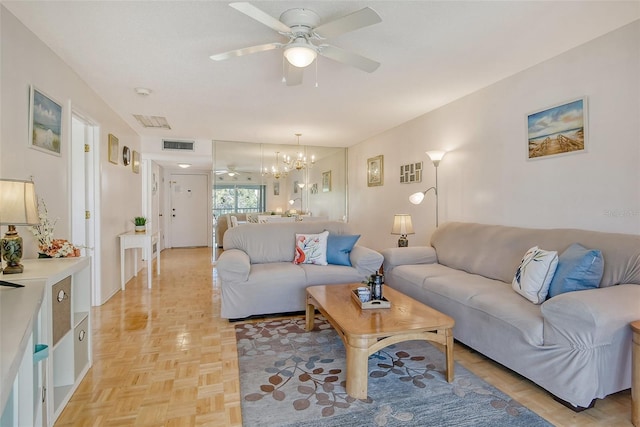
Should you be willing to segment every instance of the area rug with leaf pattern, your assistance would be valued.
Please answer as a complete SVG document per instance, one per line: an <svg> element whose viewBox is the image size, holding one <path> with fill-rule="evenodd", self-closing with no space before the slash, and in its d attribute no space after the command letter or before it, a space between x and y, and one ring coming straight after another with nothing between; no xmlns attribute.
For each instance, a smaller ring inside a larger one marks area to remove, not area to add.
<svg viewBox="0 0 640 427"><path fill-rule="evenodd" d="M444 379L445 357L441 351L425 341L411 341L392 345L369 357L368 399L355 399L347 395L345 387L345 348L335 330L321 316L316 316L314 330L306 333L304 318L295 318L236 324L235 329L238 349L243 425L248 427L261 426L510 426L551 426L546 421L456 363L454 380L451 384Z"/></svg>

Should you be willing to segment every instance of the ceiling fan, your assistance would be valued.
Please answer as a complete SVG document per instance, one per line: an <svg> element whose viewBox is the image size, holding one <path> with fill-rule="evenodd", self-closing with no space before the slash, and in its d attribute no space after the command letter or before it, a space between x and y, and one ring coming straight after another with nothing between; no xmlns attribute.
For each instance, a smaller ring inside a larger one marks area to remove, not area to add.
<svg viewBox="0 0 640 427"><path fill-rule="evenodd" d="M316 58L318 54L335 61L349 65L370 73L374 71L379 67L380 63L355 53L322 42L325 40L352 31L381 22L381 17L372 9L367 7L329 22L319 25L321 20L320 16L312 10L299 8L291 9L284 11L278 20L260 9L247 2L236 2L229 5L233 8L288 38L287 43L275 42L233 50L211 56L211 60L220 61L240 56L276 49L284 49L285 64L284 71L284 78L288 86L298 85L302 83L303 68L311 64Z"/></svg>

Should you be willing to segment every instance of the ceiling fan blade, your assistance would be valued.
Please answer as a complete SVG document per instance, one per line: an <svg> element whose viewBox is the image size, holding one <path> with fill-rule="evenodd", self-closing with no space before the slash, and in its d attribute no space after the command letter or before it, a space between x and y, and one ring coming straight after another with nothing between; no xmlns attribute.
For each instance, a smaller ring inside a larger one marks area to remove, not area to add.
<svg viewBox="0 0 640 427"><path fill-rule="evenodd" d="M380 65L380 63L352 52L330 45L321 45L319 48L319 54L328 58L360 69L370 73L375 71Z"/></svg>
<svg viewBox="0 0 640 427"><path fill-rule="evenodd" d="M267 44L259 45L235 50L218 54L212 55L209 58L216 61L220 61L232 58L255 53L276 49L281 48L283 45L280 43L269 43Z"/></svg>
<svg viewBox="0 0 640 427"><path fill-rule="evenodd" d="M381 22L382 20L376 11L368 7L366 7L350 14L316 27L313 31L314 33L324 39L335 37L344 33L352 31Z"/></svg>
<svg viewBox="0 0 640 427"><path fill-rule="evenodd" d="M300 85L303 79L303 74L304 68L297 67L292 65L287 61L283 61L285 62L285 80L287 86L291 86Z"/></svg>
<svg viewBox="0 0 640 427"><path fill-rule="evenodd" d="M287 33L291 32L291 28L275 18L258 8L247 2L235 2L228 5L232 7L240 12L278 32Z"/></svg>

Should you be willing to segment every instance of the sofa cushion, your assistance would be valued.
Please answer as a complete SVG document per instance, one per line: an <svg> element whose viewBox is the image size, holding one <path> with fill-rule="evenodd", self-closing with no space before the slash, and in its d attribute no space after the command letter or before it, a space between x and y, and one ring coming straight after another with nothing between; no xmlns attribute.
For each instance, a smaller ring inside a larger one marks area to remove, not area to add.
<svg viewBox="0 0 640 427"><path fill-rule="evenodd" d="M597 288L602 278L604 269L604 262L602 254L599 250L588 249L577 243L575 243L560 254L556 271L550 284L548 296L550 298L565 292Z"/></svg>
<svg viewBox="0 0 640 427"><path fill-rule="evenodd" d="M325 231L317 234L300 234L296 233L296 240L294 263L297 264L308 264L327 265L327 242L329 231Z"/></svg>
<svg viewBox="0 0 640 427"><path fill-rule="evenodd" d="M351 266L350 254L360 235L339 235L330 233L327 240L327 260L328 264Z"/></svg>
<svg viewBox="0 0 640 427"><path fill-rule="evenodd" d="M548 289L558 264L558 256L556 251L547 251L534 246L526 252L517 270L514 278L512 282L512 286L515 291L535 304L540 304L545 301L548 293Z"/></svg>

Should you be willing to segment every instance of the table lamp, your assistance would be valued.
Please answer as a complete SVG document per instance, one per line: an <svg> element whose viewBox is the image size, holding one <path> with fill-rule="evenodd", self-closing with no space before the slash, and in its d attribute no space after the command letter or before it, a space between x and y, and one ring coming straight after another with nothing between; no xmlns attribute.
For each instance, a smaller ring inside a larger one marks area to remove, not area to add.
<svg viewBox="0 0 640 427"><path fill-rule="evenodd" d="M407 234L415 234L413 229L411 215L407 214L395 214L391 234L399 235L401 236L398 241L398 247L407 247L408 243Z"/></svg>
<svg viewBox="0 0 640 427"><path fill-rule="evenodd" d="M34 225L39 223L39 218L34 183L31 181L0 179L0 225L8 225L8 230L0 241L0 245L2 256L7 265L4 269L4 274L9 274L22 273L24 269L20 262L23 254L23 240L16 230L16 225Z"/></svg>

